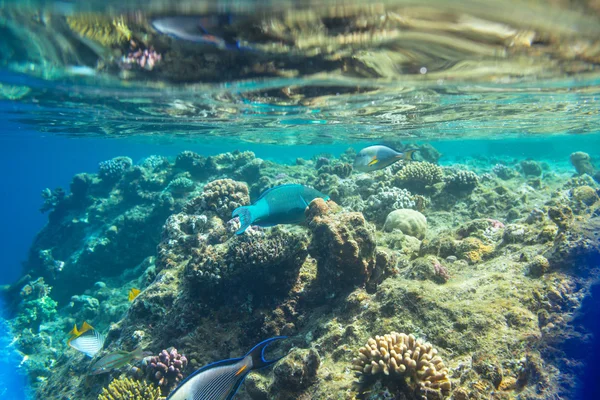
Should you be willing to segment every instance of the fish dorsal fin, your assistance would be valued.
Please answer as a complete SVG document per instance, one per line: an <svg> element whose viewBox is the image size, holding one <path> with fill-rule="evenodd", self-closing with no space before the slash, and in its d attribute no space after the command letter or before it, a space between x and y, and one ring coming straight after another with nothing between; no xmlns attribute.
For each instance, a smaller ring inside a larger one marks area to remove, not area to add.
<svg viewBox="0 0 600 400"><path fill-rule="evenodd" d="M85 321L84 321L80 329L77 329L77 325L75 323L74 327L69 333L71 336L68 341L68 344L75 339L79 337L86 332L95 329Z"/></svg>
<svg viewBox="0 0 600 400"><path fill-rule="evenodd" d="M80 330L79 331L77 336L81 336L82 334L86 332L95 329L85 321L84 321Z"/></svg>
<svg viewBox="0 0 600 400"><path fill-rule="evenodd" d="M303 186L299 184L289 183L291 184L286 184L275 186L264 191L259 197L256 201L256 202L260 200L266 196L268 194L277 190L290 186Z"/></svg>
<svg viewBox="0 0 600 400"><path fill-rule="evenodd" d="M73 328L69 333L69 335L76 337L80 334L76 324L75 323Z"/></svg>

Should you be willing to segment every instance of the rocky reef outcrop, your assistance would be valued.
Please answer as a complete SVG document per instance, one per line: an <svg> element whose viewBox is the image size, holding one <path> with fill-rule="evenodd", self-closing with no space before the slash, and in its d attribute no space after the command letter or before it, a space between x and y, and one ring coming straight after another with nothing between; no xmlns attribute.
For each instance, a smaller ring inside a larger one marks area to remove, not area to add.
<svg viewBox="0 0 600 400"><path fill-rule="evenodd" d="M539 162L542 174L527 160L494 160L445 167L429 162L404 163L366 175L349 170L353 151L337 157L321 155L286 166L256 159L252 153L240 152L208 157L185 151L172 162L162 157L149 157L135 165L122 157L102 165L102 173L75 175L70 192L45 190L43 210L49 213L49 223L35 241L23 280L3 291L14 306L11 324L19 333L15 340L40 397L94 399L103 391L149 390L150 382L166 394L193 370L216 360L240 356L260 340L277 335L289 336L280 352L287 355L271 369L251 374L238 395L241 399L268 399L483 398L493 392L503 399L519 396L536 399L571 395L587 356L576 349L585 347L587 330L572 314L588 299L598 267L598 185L586 174L573 176L573 171L552 171ZM255 200L262 190L277 184L301 181L333 191L339 202L316 199L307 206L304 223L267 228L251 227L242 235L235 235L239 222L230 218L232 209ZM84 319L107 336L102 354L140 346L155 356L108 374L86 377L87 360L63 343L70 330ZM142 289L138 296L128 301L130 288ZM363 376L357 385L352 368Z"/></svg>

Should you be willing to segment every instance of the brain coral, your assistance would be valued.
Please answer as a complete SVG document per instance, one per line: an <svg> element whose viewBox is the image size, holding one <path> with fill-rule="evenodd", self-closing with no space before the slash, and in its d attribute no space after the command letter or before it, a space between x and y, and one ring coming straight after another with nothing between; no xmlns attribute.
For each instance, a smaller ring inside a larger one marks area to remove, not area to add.
<svg viewBox="0 0 600 400"><path fill-rule="evenodd" d="M402 185L406 185L417 190L422 190L429 186L430 186L443 181L443 169L437 165L426 162L414 162L408 164L396 174L395 184L399 186Z"/></svg>
<svg viewBox="0 0 600 400"><path fill-rule="evenodd" d="M392 332L383 336L377 336L368 340L367 344L359 349L358 356L353 359L353 368L365 383L370 376L387 376L403 378L410 390L416 390L427 393L433 391L441 392L442 395L447 395L451 389L451 384L448 378L448 369L437 354L437 350L429 343L425 343L411 335L407 335L403 333Z"/></svg>
<svg viewBox="0 0 600 400"><path fill-rule="evenodd" d="M108 388L104 388L98 397L98 400L158 400L161 394L159 389L152 384L147 384L146 382L134 380L128 378L114 379L109 385Z"/></svg>
<svg viewBox="0 0 600 400"><path fill-rule="evenodd" d="M424 215L417 211L410 209L400 209L392 211L387 217L383 229L388 232L398 229L405 234L422 239L425 235L427 228L427 221Z"/></svg>
<svg viewBox="0 0 600 400"><path fill-rule="evenodd" d="M244 183L235 181L231 179L221 179L210 182L205 186L201 195L191 200L185 207L185 212L189 214L199 214L205 211L214 211L222 220L229 220L234 209L241 206L249 204L249 193L247 185Z"/></svg>

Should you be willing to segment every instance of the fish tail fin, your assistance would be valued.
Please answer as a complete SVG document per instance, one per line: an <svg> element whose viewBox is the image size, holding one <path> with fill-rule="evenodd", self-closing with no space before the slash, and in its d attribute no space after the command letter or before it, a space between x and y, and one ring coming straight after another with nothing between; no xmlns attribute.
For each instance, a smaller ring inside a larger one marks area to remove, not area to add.
<svg viewBox="0 0 600 400"><path fill-rule="evenodd" d="M135 348L132 353L132 359L135 360L139 360L145 357L145 355L142 346L139 346Z"/></svg>
<svg viewBox="0 0 600 400"><path fill-rule="evenodd" d="M261 342L251 349L246 356L252 356L252 369L258 369L270 366L285 356L270 360L266 360L264 356L264 352L268 345L277 340L285 339L288 337L282 336L274 337Z"/></svg>
<svg viewBox="0 0 600 400"><path fill-rule="evenodd" d="M245 231L250 225L254 221L251 210L251 206L242 206L235 209L232 213L232 218L238 217L240 221L241 226L236 232L237 235L244 233Z"/></svg>
<svg viewBox="0 0 600 400"><path fill-rule="evenodd" d="M407 161L415 161L414 154L414 153L418 151L418 149L408 149L403 152L403 156L402 158Z"/></svg>

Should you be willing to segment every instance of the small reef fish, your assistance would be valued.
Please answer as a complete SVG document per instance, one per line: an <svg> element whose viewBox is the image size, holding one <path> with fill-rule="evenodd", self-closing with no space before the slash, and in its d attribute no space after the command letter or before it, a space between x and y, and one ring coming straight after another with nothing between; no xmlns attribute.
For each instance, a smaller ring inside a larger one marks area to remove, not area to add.
<svg viewBox="0 0 600 400"><path fill-rule="evenodd" d="M286 184L273 187L265 191L261 195L252 205L239 207L234 210L232 214L232 218L239 217L241 226L236 232L238 235L243 233L252 224L265 227L280 224L291 224L304 222L304 213L310 202L316 198L321 198L328 201L330 197L312 188L298 184Z"/></svg>
<svg viewBox="0 0 600 400"><path fill-rule="evenodd" d="M128 294L128 299L131 303L141 292L139 289L135 288L131 288Z"/></svg>
<svg viewBox="0 0 600 400"><path fill-rule="evenodd" d="M193 399L212 400L231 400L244 380L247 375L253 370L267 367L275 363L283 357L271 360L265 360L264 356L264 352L267 346L274 341L286 338L284 337L276 337L266 340L258 344L253 348L243 357L218 361L207 365L196 371L182 382L167 398L167 400L189 400Z"/></svg>
<svg viewBox="0 0 600 400"><path fill-rule="evenodd" d="M84 322L79 330L76 324L73 329L68 333L72 336L68 340L67 344L73 348L85 354L89 357L93 358L104 345L105 337L94 329L93 327L86 322Z"/></svg>
<svg viewBox="0 0 600 400"><path fill-rule="evenodd" d="M386 146L380 145L376 145L374 146L370 146L363 149L356 155L353 167L356 170L362 172L369 172L382 169L400 160L405 160L410 161L414 160L413 155L418 150L414 149L407 150L403 152L398 152Z"/></svg>
<svg viewBox="0 0 600 400"><path fill-rule="evenodd" d="M96 375L110 372L130 363L135 360L139 360L144 357L144 353L141 347L138 347L131 352L123 351L118 351L108 354L92 364L90 368L90 375Z"/></svg>
<svg viewBox="0 0 600 400"><path fill-rule="evenodd" d="M223 30L223 27L231 24L231 15L191 16L166 16L157 18L151 21L153 28L160 33L170 36L176 39L212 45L222 49L235 50L241 50L240 44L232 38L223 37L216 34L212 34L208 31L216 32L215 31Z"/></svg>

